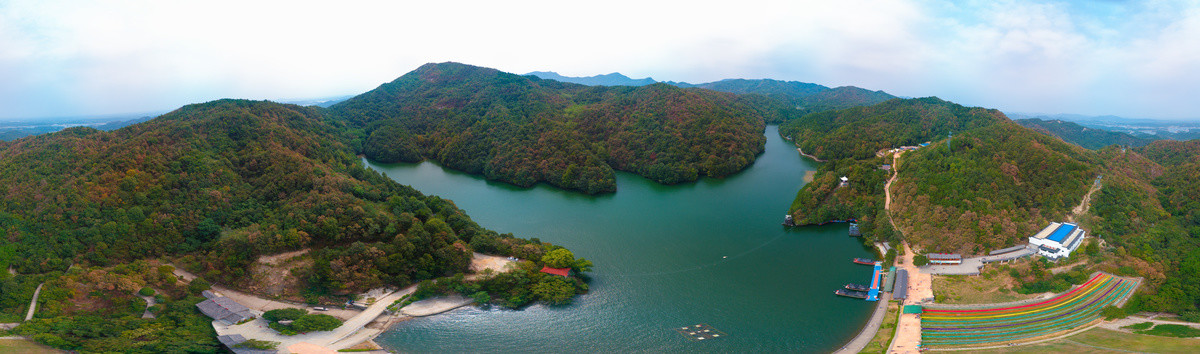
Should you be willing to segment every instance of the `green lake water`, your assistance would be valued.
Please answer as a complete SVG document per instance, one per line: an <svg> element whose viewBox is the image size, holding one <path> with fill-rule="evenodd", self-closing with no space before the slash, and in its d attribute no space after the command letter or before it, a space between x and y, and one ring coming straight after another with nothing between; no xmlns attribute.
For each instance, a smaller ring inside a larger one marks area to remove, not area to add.
<svg viewBox="0 0 1200 354"><path fill-rule="evenodd" d="M384 347L403 352L828 352L841 347L864 326L875 303L836 296L832 293L846 283L869 283L871 268L851 263L854 257L873 257L857 238L848 237L846 224L786 229L780 224L806 173L817 165L800 157L794 148L779 137L776 126L766 127L766 151L745 171L724 179L709 179L667 187L628 173L617 173L618 191L614 194L595 197L544 186L521 188L442 168L434 163L368 165L399 182L454 201L484 228L561 245L594 262L589 294L577 297L572 305L553 307L537 305L521 310L463 308L445 314L401 322L375 340ZM693 342L673 329L703 323L727 334L719 338Z"/></svg>

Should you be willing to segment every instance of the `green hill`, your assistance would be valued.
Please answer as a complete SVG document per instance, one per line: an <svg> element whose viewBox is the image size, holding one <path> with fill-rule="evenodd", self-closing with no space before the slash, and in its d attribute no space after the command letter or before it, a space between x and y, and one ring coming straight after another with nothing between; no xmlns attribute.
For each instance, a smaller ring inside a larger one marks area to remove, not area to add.
<svg viewBox="0 0 1200 354"><path fill-rule="evenodd" d="M183 107L151 121L110 132L78 127L8 143L0 151L0 180L9 188L0 209L0 234L19 246L14 266L22 273L43 273L81 262L100 266L151 257L186 254L197 255L211 279L236 285L258 255L314 247L319 258L312 287L335 292L356 291L386 284L398 285L467 271L471 247L502 253L515 252L501 243L521 245L527 241L509 240L480 227L449 201L425 195L364 168L349 147L335 138L337 131L323 122L323 110L261 101L223 100ZM345 277L324 276L329 261L350 263L360 255L321 251L346 247L359 242L389 260L385 266L372 260Z"/></svg>
<svg viewBox="0 0 1200 354"><path fill-rule="evenodd" d="M881 103L896 97L881 91L873 91L851 86L832 88L816 84L792 81L783 81L767 79L754 80L740 79L729 79L720 81L696 85L692 86L718 91L727 92L743 95L762 95L777 100L790 106L798 111L797 117L808 113L842 109L859 106L866 106Z"/></svg>
<svg viewBox="0 0 1200 354"><path fill-rule="evenodd" d="M914 146L927 141L944 138L951 132L959 132L995 124L1007 120L999 111L973 107L966 107L933 97L916 99L898 99L875 105L815 113L781 124L780 133L808 153L824 160L832 160L848 158L863 159L875 156L878 151L907 145Z"/></svg>
<svg viewBox="0 0 1200 354"><path fill-rule="evenodd" d="M1009 246L1028 231L1052 219L1057 220L1079 201L1098 172L1095 157L1088 151L1014 124L998 111L967 107L933 98L890 101L873 106L810 114L784 124L780 132L806 151L830 162L823 165L813 181L800 190L792 207L793 218L804 224L818 224L831 220L858 219L863 230L880 240L895 238L884 209L884 185L891 174L880 169L881 165L894 163L889 153L877 158L876 152L890 148L933 141L932 145L903 154L897 169L901 176L893 186L893 219L906 239L930 251L977 253ZM839 187L841 176L849 177L849 186ZM956 133L951 142L945 140L950 130Z"/></svg>
<svg viewBox="0 0 1200 354"><path fill-rule="evenodd" d="M764 113L735 95L697 89L683 89L664 84L629 87L586 86L506 73L491 69L453 63L428 64L376 89L333 106L330 111L338 119L346 121L362 137L361 150L369 158L385 162L435 160L448 167L525 187L541 182L589 193L615 192L614 169L632 172L664 184L693 181L701 176L722 177L747 167L763 149Z"/></svg>
<svg viewBox="0 0 1200 354"><path fill-rule="evenodd" d="M1075 123L1061 120L1044 120L1035 118L1015 120L1015 122L1025 127L1050 135L1058 137L1067 142L1095 150L1111 145L1117 145L1137 147L1149 144L1154 139L1143 138L1124 133L1085 127Z"/></svg>
<svg viewBox="0 0 1200 354"><path fill-rule="evenodd" d="M927 148L904 154L900 168L901 176L893 187L893 217L908 239L932 251L978 254L1017 244L1050 222L1063 220L1068 212L1079 203L1100 171L1097 157L1091 152L1009 122L1002 123L957 133L951 142L941 141Z"/></svg>

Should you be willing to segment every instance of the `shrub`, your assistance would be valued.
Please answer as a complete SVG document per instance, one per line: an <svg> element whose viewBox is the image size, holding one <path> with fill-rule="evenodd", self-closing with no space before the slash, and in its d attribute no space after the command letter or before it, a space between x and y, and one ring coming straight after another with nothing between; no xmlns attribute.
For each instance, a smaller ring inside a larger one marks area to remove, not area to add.
<svg viewBox="0 0 1200 354"><path fill-rule="evenodd" d="M321 331L329 331L337 328L342 325L342 321L335 317L323 314L311 314L309 315L304 315L293 322L291 326L293 330L300 332Z"/></svg>
<svg viewBox="0 0 1200 354"><path fill-rule="evenodd" d="M266 311L263 315L263 318L272 322L277 322L283 320L296 320L308 314L307 310L296 308L286 308L282 309L278 309Z"/></svg>
<svg viewBox="0 0 1200 354"><path fill-rule="evenodd" d="M155 291L149 287L142 287L138 292L139 295L144 296L153 296L155 293Z"/></svg>

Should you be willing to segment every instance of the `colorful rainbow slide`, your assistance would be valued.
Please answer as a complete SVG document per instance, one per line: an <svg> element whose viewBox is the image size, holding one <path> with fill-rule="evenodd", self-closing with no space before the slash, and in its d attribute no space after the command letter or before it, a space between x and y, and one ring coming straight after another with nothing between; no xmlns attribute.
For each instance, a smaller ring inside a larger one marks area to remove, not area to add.
<svg viewBox="0 0 1200 354"><path fill-rule="evenodd" d="M1099 272L1084 284L1070 291L1048 300L1024 305L990 308L957 310L924 308L921 320L923 346L942 346L946 347L1000 345L1064 333L1089 324L1098 319L1102 308L1118 302L1131 294L1138 282Z"/></svg>

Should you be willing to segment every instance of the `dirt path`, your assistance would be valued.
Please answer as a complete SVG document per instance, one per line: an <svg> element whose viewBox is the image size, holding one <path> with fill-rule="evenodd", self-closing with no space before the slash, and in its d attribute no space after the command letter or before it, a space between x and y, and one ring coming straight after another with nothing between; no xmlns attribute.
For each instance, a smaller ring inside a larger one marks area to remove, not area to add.
<svg viewBox="0 0 1200 354"><path fill-rule="evenodd" d="M286 308L303 308L311 312L315 312L314 308L303 304L278 301L266 299L214 284L211 289L223 295L230 298L251 309L265 312L270 310ZM330 308L326 311L316 312L327 314L345 320L356 316L361 311ZM188 281L198 278L195 275L176 266L174 274L181 279Z"/></svg>
<svg viewBox="0 0 1200 354"><path fill-rule="evenodd" d="M898 176L898 172L900 161L900 157L903 152L902 151L894 154L892 166L892 176L885 185L885 210L890 210L891 197L890 188L891 186ZM893 222L893 229L895 226ZM889 217L890 219L890 212Z"/></svg>
<svg viewBox="0 0 1200 354"><path fill-rule="evenodd" d="M1132 330L1120 328L1127 326L1144 322L1151 322L1157 325L1160 324L1169 324L1182 325L1200 329L1200 323L1194 323L1175 321L1162 320L1139 316L1129 316L1129 317L1112 321L1107 321L1100 324L1099 327L1128 333L1132 333Z"/></svg>
<svg viewBox="0 0 1200 354"><path fill-rule="evenodd" d="M922 273L912 262L914 253L907 243L903 241L904 256L898 259L900 263L898 267L905 269L909 274L908 292L907 297L900 305L920 304L925 299L933 297L931 287L932 279L931 275ZM893 341L887 353L919 353L918 347L921 340L921 327L920 316L916 314L905 314L901 313Z"/></svg>
<svg viewBox="0 0 1200 354"><path fill-rule="evenodd" d="M824 160L822 160L812 155L807 154L803 152L802 148L797 147L797 149L800 155L807 157L817 162L827 162Z"/></svg>
<svg viewBox="0 0 1200 354"><path fill-rule="evenodd" d="M1071 214L1067 216L1067 222L1075 222L1076 218L1087 212L1090 206L1090 200L1093 194L1101 188L1100 180L1098 177L1082 199L1079 205L1073 208Z"/></svg>
<svg viewBox="0 0 1200 354"><path fill-rule="evenodd" d="M26 316L24 321L28 321L32 319L36 311L37 300L40 294L40 290L43 288L44 283L38 285L33 296Z"/></svg>

